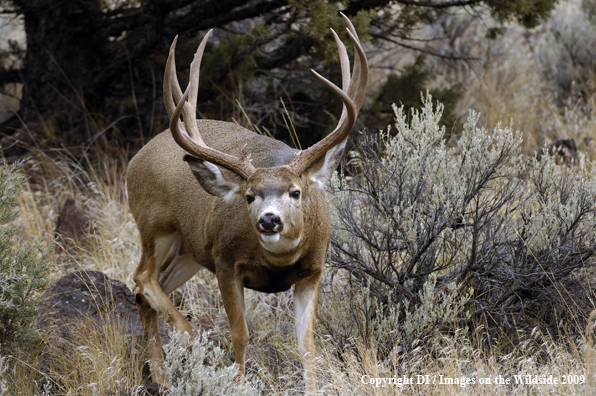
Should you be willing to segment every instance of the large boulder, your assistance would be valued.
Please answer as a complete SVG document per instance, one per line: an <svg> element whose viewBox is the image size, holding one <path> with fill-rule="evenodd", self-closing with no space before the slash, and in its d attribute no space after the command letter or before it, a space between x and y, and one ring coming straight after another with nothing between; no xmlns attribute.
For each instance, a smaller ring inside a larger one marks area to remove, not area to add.
<svg viewBox="0 0 596 396"><path fill-rule="evenodd" d="M108 320L117 322L118 327L124 329L128 335L138 340L142 339L143 331L134 295L123 283L109 278L101 272L95 271L76 271L58 280L49 290L45 292L39 310L38 328L68 339L72 331L72 326L78 325L81 320L95 322L99 325ZM161 336L166 343L169 339L167 334L170 327L160 320Z"/></svg>

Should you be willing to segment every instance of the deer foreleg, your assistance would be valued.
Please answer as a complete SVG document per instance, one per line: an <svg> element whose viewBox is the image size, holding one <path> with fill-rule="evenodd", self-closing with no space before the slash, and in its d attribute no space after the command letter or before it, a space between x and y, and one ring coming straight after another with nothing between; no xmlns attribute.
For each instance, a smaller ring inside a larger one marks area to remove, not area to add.
<svg viewBox="0 0 596 396"><path fill-rule="evenodd" d="M187 332L192 336L192 327L188 321L178 310L170 300L160 284L159 279L163 277L161 272L165 270L170 275L174 274L177 279L169 280L173 276L168 276L166 288L168 292L172 292L171 284L177 286L185 282L196 272L198 268L191 268L193 271L180 271L179 268L192 267L184 255L177 254L180 250L181 237L177 232L149 241L143 241L143 252L141 261L134 274L133 279L138 287L137 293L141 293L146 302L169 324L177 331Z"/></svg>
<svg viewBox="0 0 596 396"><path fill-rule="evenodd" d="M245 318L244 291L244 287L241 280L238 280L233 276L218 271L217 275L221 294L225 310L229 320L232 340L235 356L235 362L239 367L239 373L244 376L245 366L245 355L249 336Z"/></svg>
<svg viewBox="0 0 596 396"><path fill-rule="evenodd" d="M315 279L309 278L296 283L294 291L295 317L296 327L296 331L300 357L303 365L306 389L308 394L315 394L317 389L316 385L315 366L315 360L314 329L316 321L316 315L320 286L320 278L318 275Z"/></svg>

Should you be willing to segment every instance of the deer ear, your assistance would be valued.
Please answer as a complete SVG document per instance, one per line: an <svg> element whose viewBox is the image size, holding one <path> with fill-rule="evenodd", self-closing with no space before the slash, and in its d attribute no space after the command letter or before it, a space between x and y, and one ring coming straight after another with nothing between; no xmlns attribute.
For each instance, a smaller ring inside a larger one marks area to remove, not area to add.
<svg viewBox="0 0 596 396"><path fill-rule="evenodd" d="M327 183L332 174L338 167L344 152L345 147L347 142L347 138L327 151L326 154L315 161L306 169L305 174L310 182L318 188L324 190Z"/></svg>
<svg viewBox="0 0 596 396"><path fill-rule="evenodd" d="M232 200L236 195L240 196L240 184L226 179L222 173L219 167L212 163L190 155L184 155L183 160L187 162L193 174L204 190L210 194L216 196L223 198L226 202Z"/></svg>

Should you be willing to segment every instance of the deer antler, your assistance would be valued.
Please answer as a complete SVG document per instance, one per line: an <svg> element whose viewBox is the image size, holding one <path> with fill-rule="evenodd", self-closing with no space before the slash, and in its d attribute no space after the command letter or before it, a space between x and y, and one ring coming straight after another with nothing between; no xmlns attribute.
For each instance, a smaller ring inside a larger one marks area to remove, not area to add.
<svg viewBox="0 0 596 396"><path fill-rule="evenodd" d="M206 44L212 30L210 30L203 39L196 52L190 68L190 79L189 84L183 95L176 76L174 55L177 36L173 41L168 57L164 79L164 100L167 112L170 117L170 130L176 143L189 153L202 159L224 167L235 172L244 178L249 179L256 169L252 164L250 157L243 148L241 158L222 152L207 146L201 136L196 120L196 110L199 80L200 65ZM180 117L181 113L184 119L184 125L180 125ZM175 106L174 98L179 102Z"/></svg>
<svg viewBox="0 0 596 396"><path fill-rule="evenodd" d="M347 22L348 26L347 30L355 49L355 56L352 77L350 77L349 60L346 49L336 33L331 29L338 47L342 76L342 90L328 80L317 73L313 69L313 73L341 98L344 104L341 116L337 126L329 135L309 148L298 153L290 165L296 174L301 174L311 164L322 155L348 137L355 122L357 114L362 104L366 91L368 76L368 67L367 60L354 27L350 21L345 15L341 14Z"/></svg>
<svg viewBox="0 0 596 396"><path fill-rule="evenodd" d="M190 81L186 90L183 94L176 76L174 55L177 36L173 41L166 66L164 81L164 100L170 120L170 130L175 141L188 152L200 158L232 170L247 179L257 170L243 148L241 158L221 152L206 145L201 136L196 120L196 110L199 80L199 71L202 58L207 41L212 31L206 34L198 48L190 67ZM306 150L299 152L289 165L296 174L301 174L306 168L327 151L347 138L353 126L365 95L368 77L368 67L367 60L354 27L346 15L342 14L348 25L348 34L355 48L355 56L352 76L350 76L350 63L345 46L339 38L336 32L332 30L339 51L342 76L342 90L313 70L316 76L341 98L344 104L341 116L337 126L329 135ZM180 114L184 119L184 125L180 125ZM174 100L179 101L176 106Z"/></svg>

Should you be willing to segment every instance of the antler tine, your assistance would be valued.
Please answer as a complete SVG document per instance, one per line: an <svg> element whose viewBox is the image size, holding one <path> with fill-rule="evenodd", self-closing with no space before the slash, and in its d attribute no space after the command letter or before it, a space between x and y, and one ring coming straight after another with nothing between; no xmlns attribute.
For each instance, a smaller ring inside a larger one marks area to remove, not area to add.
<svg viewBox="0 0 596 396"><path fill-rule="evenodd" d="M190 100L187 105L181 110L185 120L185 124L188 124L188 130L192 135L192 137L202 143L202 139L196 125L196 107L198 94L200 65L207 41L213 30L211 29L204 37L197 50L190 68L190 85L191 89L189 94ZM171 119L175 106L174 101L172 101L172 94L176 101L180 101L183 94L178 81L175 66L175 49L178 37L176 36L170 48L164 79L164 101L168 115Z"/></svg>
<svg viewBox="0 0 596 396"><path fill-rule="evenodd" d="M347 50L345 46L335 31L331 27L331 31L334 37L336 44L338 48L342 78L342 90L347 93L349 92L349 87L351 79L350 74L350 64L348 55ZM339 123L343 123L347 115L347 107L343 105Z"/></svg>
<svg viewBox="0 0 596 396"><path fill-rule="evenodd" d="M173 41L170 47L168 58L166 63L166 67L164 75L163 88L163 98L167 113L171 120L174 111L176 106L172 97L172 73L175 77L175 58L174 54L178 36L176 36ZM181 89L180 94L177 98L178 101L182 95ZM178 89L180 89L179 84L176 84Z"/></svg>
<svg viewBox="0 0 596 396"><path fill-rule="evenodd" d="M200 66L205 48L208 40L213 30L212 28L207 33L202 40L195 54L190 66L189 89L189 99L185 104L182 110L182 114L184 119L184 125L188 134L202 146L206 146L199 131L196 121L196 107L198 96ZM176 89L182 94L174 71L175 85L175 95L176 93Z"/></svg>
<svg viewBox="0 0 596 396"><path fill-rule="evenodd" d="M333 35L337 45L339 53L341 70L342 74L342 89L344 92L348 92L348 88L350 81L350 69L349 58L347 53L347 49L337 34L334 29L330 28Z"/></svg>
<svg viewBox="0 0 596 396"><path fill-rule="evenodd" d="M351 33L352 31L353 36L359 41L359 38L356 30L351 21L343 12L339 12L339 13L345 20L348 26L347 28Z"/></svg>
<svg viewBox="0 0 596 396"><path fill-rule="evenodd" d="M312 69L313 73L334 92L338 95L343 102L343 108L341 117L335 129L325 138L309 148L305 152L316 148L320 143L321 146L326 145L326 140L338 134L345 126L350 125L350 130L355 122L358 111L357 107L348 93L338 87L330 81ZM337 144L333 138L333 140L329 139L329 142L333 142L325 151Z"/></svg>
<svg viewBox="0 0 596 396"><path fill-rule="evenodd" d="M357 110L355 105L352 100L347 94L334 84L313 70L314 74L339 96L344 103L344 110L336 128L328 135L320 141L307 149L298 153L290 165L296 174L300 174L314 161L321 155L345 139L349 133L356 120Z"/></svg>
<svg viewBox="0 0 596 396"><path fill-rule="evenodd" d="M210 31L201 42L191 66L190 83L183 94L181 90L174 69L174 54L176 39L172 45L166 66L164 81L164 99L170 120L170 129L172 136L179 146L191 154L205 160L224 167L233 171L247 179L257 170L252 164L250 158L245 149L243 149L241 158L218 151L206 145L201 136L196 119L196 107L199 78L199 70L202 57ZM180 115L184 116L184 126L180 125ZM172 97L179 100L176 106Z"/></svg>
<svg viewBox="0 0 596 396"><path fill-rule="evenodd" d="M341 116L337 126L332 132L320 141L306 150L299 152L290 165L296 174L300 174L314 161L333 147L339 144L347 138L355 122L357 114L360 108L365 95L368 77L368 66L365 54L356 35L354 35L355 29L348 19L348 33L355 49L354 67L350 78L349 65L349 61L345 47L334 31L333 33L338 47L340 55L340 60L342 75L342 90L326 79L313 71L322 81L340 97L344 104Z"/></svg>
<svg viewBox="0 0 596 396"><path fill-rule="evenodd" d="M196 114L196 110L198 94L200 67L204 51L208 40L214 29L210 29L204 37L199 46L195 54L192 62L190 68L190 76L191 90L189 95L190 99L190 103L193 110Z"/></svg>
<svg viewBox="0 0 596 396"><path fill-rule="evenodd" d="M340 12L340 14L345 20L348 26L347 28L349 36L355 47L355 54L354 52L355 60L354 60L353 81L360 81L359 86L354 86L355 92L350 92L350 97L353 98L358 110L359 110L364 99L368 77L368 66L365 53L360 43L359 37L354 26L347 16ZM361 76L365 77L362 80Z"/></svg>
<svg viewBox="0 0 596 396"><path fill-rule="evenodd" d="M173 114L176 107L175 101L179 102L183 94L178 81L176 72L175 61L175 49L177 42L178 36L176 36L170 48L169 54L166 65L166 69L164 75L163 92L164 90L164 103L169 117L173 120ZM192 132L192 125L193 121L196 128L196 121L194 113L190 109L186 106L182 109L185 120L189 120L188 122L191 127L191 134ZM200 134L193 133L194 137L201 141ZM186 124L183 128L186 133ZM173 95L174 101L172 98Z"/></svg>
<svg viewBox="0 0 596 396"><path fill-rule="evenodd" d="M179 83L176 70L175 55L175 47L173 48L172 59L172 66L170 72L171 89L173 90L173 94L175 102L179 102L183 94L182 90ZM173 43L174 45L177 43ZM176 38L177 40L177 35Z"/></svg>
<svg viewBox="0 0 596 396"><path fill-rule="evenodd" d="M191 89L190 83L176 107L170 122L170 129L173 137L177 144L189 153L202 159L224 167L235 172L247 180L254 173L256 169L251 163L250 156L246 154L245 148L243 148L242 157L240 158L219 151L208 147L203 141L199 142L191 138L184 130L180 128L179 122L179 118L182 112L190 107L187 102Z"/></svg>
<svg viewBox="0 0 596 396"><path fill-rule="evenodd" d="M359 111L365 96L368 78L368 73L369 71L366 56L362 47L357 37L353 36L352 31L347 31L355 47L355 62L349 92L349 96L353 99L358 111Z"/></svg>

